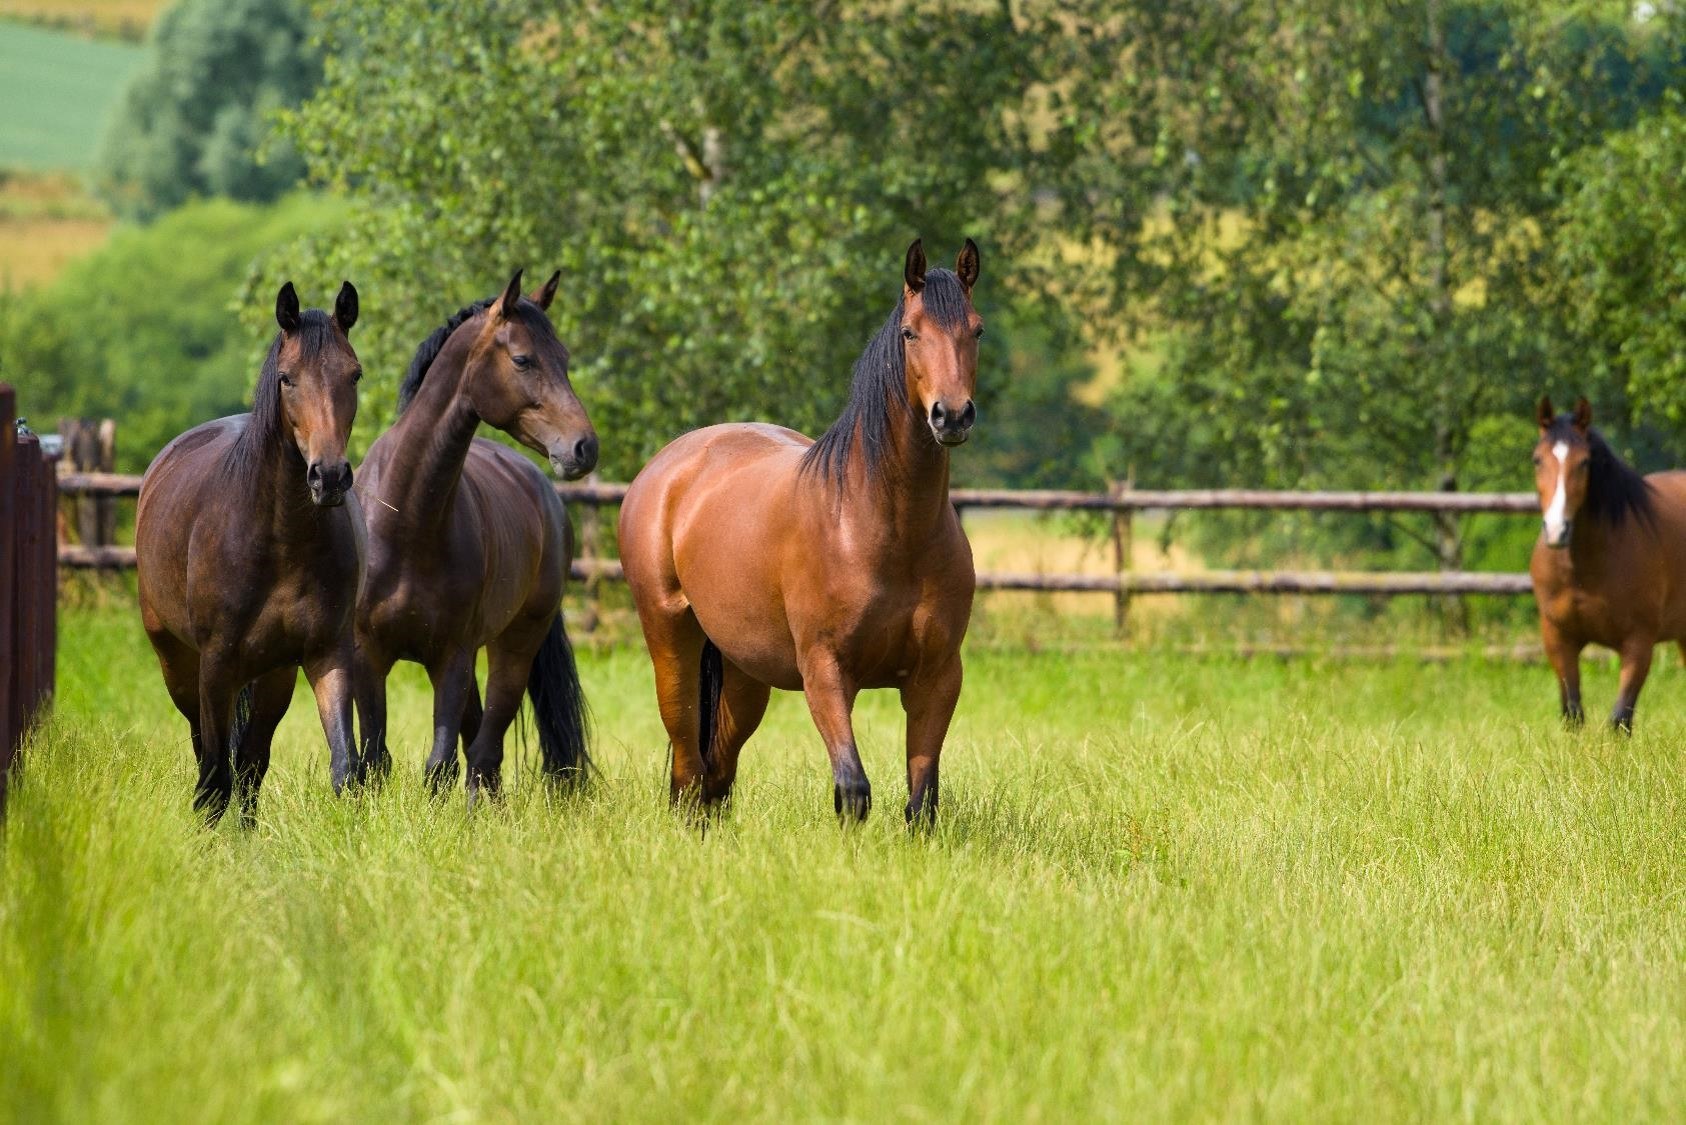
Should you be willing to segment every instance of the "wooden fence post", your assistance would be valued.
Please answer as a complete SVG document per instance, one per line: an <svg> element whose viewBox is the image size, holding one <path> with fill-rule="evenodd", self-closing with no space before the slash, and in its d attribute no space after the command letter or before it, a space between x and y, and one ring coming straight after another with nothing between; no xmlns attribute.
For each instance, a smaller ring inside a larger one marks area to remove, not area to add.
<svg viewBox="0 0 1686 1125"><path fill-rule="evenodd" d="M17 525L16 518L15 392L9 384L0 383L0 817L3 817L10 770L20 732L14 725L13 688L21 655L15 626Z"/></svg>
<svg viewBox="0 0 1686 1125"><path fill-rule="evenodd" d="M1119 583L1114 600L1115 634L1118 639L1124 639L1127 634L1130 593L1128 578L1132 565L1133 543L1133 510L1115 507L1112 512L1111 531L1115 577ZM1111 496L1115 501L1133 488L1133 480L1114 482L1108 487Z"/></svg>
<svg viewBox="0 0 1686 1125"><path fill-rule="evenodd" d="M63 440L62 456L69 469L77 473L113 472L115 465L115 422L110 418L96 423L90 419L66 418L60 420L59 432ZM72 524L79 542L88 547L111 546L115 541L115 503L112 497L79 495L69 503Z"/></svg>

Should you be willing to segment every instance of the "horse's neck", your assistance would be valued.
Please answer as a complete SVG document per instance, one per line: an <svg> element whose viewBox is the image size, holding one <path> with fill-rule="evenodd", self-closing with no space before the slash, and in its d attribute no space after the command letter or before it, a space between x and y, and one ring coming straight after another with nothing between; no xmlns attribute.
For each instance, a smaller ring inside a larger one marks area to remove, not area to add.
<svg viewBox="0 0 1686 1125"><path fill-rule="evenodd" d="M244 481L245 501L242 512L255 523L265 523L276 536L286 541L299 541L321 526L321 511L312 499L306 479L307 467L296 446L279 431L266 434L243 434L236 440L257 442L257 448L243 457L249 458Z"/></svg>
<svg viewBox="0 0 1686 1125"><path fill-rule="evenodd" d="M862 441L856 440L850 453L849 482L841 500L846 510L859 514L886 533L886 544L898 548L924 545L942 521L949 506L949 451L935 442L928 432L920 433L923 422L910 412L889 408L901 417L893 418L890 430L890 447L870 475Z"/></svg>
<svg viewBox="0 0 1686 1125"><path fill-rule="evenodd" d="M422 522L440 522L449 516L468 453L480 422L464 386L473 332L458 330L434 360L416 393L393 428L397 444L391 463L383 475L382 498L404 511L421 514Z"/></svg>

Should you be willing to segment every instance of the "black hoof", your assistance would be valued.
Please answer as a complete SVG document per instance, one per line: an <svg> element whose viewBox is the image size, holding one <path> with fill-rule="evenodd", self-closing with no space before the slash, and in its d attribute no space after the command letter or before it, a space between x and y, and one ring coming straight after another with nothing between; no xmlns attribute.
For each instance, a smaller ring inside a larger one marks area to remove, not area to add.
<svg viewBox="0 0 1686 1125"><path fill-rule="evenodd" d="M840 819L860 821L864 821L870 812L871 804L870 784L863 780L846 784L834 784L834 808Z"/></svg>

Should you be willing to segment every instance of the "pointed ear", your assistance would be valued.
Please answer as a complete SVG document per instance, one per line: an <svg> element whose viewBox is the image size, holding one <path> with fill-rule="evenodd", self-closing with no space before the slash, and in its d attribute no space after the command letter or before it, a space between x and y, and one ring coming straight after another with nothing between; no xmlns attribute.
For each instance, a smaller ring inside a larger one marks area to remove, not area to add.
<svg viewBox="0 0 1686 1125"><path fill-rule="evenodd" d="M980 256L978 248L973 240L968 237L957 258L955 272L966 291L970 293L979 275L980 269Z"/></svg>
<svg viewBox="0 0 1686 1125"><path fill-rule="evenodd" d="M908 249L904 269L904 282L908 292L916 294L922 291L925 283L925 276L927 267L921 239L916 238Z"/></svg>
<svg viewBox="0 0 1686 1125"><path fill-rule="evenodd" d="M518 269L509 282L499 302L499 313L505 319L511 319L516 315L519 303L522 296L520 288L523 270Z"/></svg>
<svg viewBox="0 0 1686 1125"><path fill-rule="evenodd" d="M560 270L557 270L542 287L530 294L529 298L542 309L548 310L556 293L560 277Z"/></svg>
<svg viewBox="0 0 1686 1125"><path fill-rule="evenodd" d="M359 300L357 289L347 280L342 282L342 286L335 300L334 317L342 332L348 335L358 318L359 312Z"/></svg>
<svg viewBox="0 0 1686 1125"><path fill-rule="evenodd" d="M279 290L276 300L275 312L277 324L284 333L290 334L297 331L300 321L300 309L298 297L292 282L288 280Z"/></svg>
<svg viewBox="0 0 1686 1125"><path fill-rule="evenodd" d="M1592 422L1592 408L1590 402L1583 396L1578 398L1575 404L1573 415L1573 421L1575 428L1583 434L1587 432Z"/></svg>
<svg viewBox="0 0 1686 1125"><path fill-rule="evenodd" d="M1548 395L1543 395L1538 402L1536 410L1536 420L1539 427L1542 431L1549 430L1555 419L1555 413L1553 405Z"/></svg>

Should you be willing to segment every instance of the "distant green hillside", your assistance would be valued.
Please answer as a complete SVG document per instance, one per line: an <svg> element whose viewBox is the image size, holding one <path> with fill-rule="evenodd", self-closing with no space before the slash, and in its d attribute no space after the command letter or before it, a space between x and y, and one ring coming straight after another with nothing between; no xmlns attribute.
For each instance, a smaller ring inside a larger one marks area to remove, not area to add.
<svg viewBox="0 0 1686 1125"><path fill-rule="evenodd" d="M141 47L114 41L86 39L77 35L0 21L0 104L6 111L0 118L0 168L21 168L37 170L83 169L90 163L110 109L143 56Z"/></svg>

